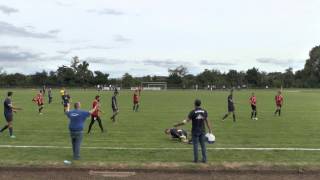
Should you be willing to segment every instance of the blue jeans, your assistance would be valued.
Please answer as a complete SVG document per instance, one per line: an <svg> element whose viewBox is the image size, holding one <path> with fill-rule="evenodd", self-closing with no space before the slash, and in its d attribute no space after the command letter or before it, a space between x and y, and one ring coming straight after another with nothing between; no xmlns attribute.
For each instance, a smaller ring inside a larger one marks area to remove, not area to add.
<svg viewBox="0 0 320 180"><path fill-rule="evenodd" d="M207 162L206 150L205 139L205 134L203 133L198 134L194 133L192 135L193 148L194 156L194 162L198 162L198 146L199 142L200 142L202 154L202 162Z"/></svg>
<svg viewBox="0 0 320 180"><path fill-rule="evenodd" d="M75 160L79 160L80 158L80 146L82 141L83 135L82 131L70 131L71 140L72 144L73 154L73 159Z"/></svg>

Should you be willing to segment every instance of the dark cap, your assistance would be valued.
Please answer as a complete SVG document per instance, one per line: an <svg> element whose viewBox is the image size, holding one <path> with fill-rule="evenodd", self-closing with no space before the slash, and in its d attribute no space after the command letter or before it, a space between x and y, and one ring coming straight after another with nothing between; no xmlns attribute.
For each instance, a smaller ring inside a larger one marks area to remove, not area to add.
<svg viewBox="0 0 320 180"><path fill-rule="evenodd" d="M198 107L201 106L201 100L197 99L196 99L194 103L194 105Z"/></svg>

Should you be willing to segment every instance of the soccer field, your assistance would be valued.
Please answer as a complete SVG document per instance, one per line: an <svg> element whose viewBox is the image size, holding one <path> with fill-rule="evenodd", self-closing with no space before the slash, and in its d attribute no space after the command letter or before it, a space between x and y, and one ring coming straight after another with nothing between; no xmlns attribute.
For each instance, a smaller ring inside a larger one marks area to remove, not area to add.
<svg viewBox="0 0 320 180"><path fill-rule="evenodd" d="M194 98L198 98L202 100L203 107L208 111L216 139L216 144L207 145L208 151L208 160L210 164L219 164L227 162L234 163L260 163L308 164L319 165L320 157L320 128L319 124L320 116L319 90L284 90L284 104L281 117L275 117L273 113L275 109L274 98L277 90L256 90L258 115L259 120L255 121L250 119L251 108L248 100L252 90L235 91L234 96L237 118L237 123L232 123L232 116L222 123L221 119L227 110L227 91L148 91L142 92L140 107L140 111L136 113L132 112L132 91L120 91L118 102L120 111L117 122L113 124L110 119L111 111L111 98L112 92L98 92L94 90L68 90L72 98L72 102L81 101L83 109L90 110L92 100L96 94L101 94L102 118L103 124L107 132L101 133L97 123L94 126L91 134L84 134L81 152L81 161L76 163L80 165L91 164L96 165L100 164L125 163L135 164L156 162L177 163L187 163L192 161L192 145L180 143L172 140L164 134L164 128L170 128L174 124L184 119L193 107ZM24 89L14 89L13 101L15 106L24 108L14 115L14 129L15 139L10 139L7 130L0 135L0 162L2 166L19 165L42 165L63 164L63 160L72 158L70 138L68 131L68 120L64 114L58 89L53 91L53 104L45 104L44 115L38 115L37 107L31 100L38 90ZM1 108L1 127L5 125L3 114L3 108ZM0 90L2 103L7 90ZM190 134L191 123L184 127ZM85 132L91 120L87 119ZM304 148L302 149L286 149L288 148ZM275 149L262 149L264 148L277 148Z"/></svg>

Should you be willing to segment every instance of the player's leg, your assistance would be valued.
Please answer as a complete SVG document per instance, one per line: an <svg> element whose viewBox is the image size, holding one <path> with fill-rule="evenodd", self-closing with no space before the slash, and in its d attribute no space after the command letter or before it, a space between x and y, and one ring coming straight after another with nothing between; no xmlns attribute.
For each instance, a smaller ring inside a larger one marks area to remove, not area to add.
<svg viewBox="0 0 320 180"><path fill-rule="evenodd" d="M13 134L13 127L12 120L8 122L8 124L9 134L11 138L15 138L15 136Z"/></svg>
<svg viewBox="0 0 320 180"><path fill-rule="evenodd" d="M205 139L205 135L203 134L201 134L199 138L201 147L202 157L202 162L205 163L207 162L206 149Z"/></svg>
<svg viewBox="0 0 320 180"><path fill-rule="evenodd" d="M44 107L42 103L40 106L39 104L39 114L42 114L42 111Z"/></svg>
<svg viewBox="0 0 320 180"><path fill-rule="evenodd" d="M89 125L88 132L87 133L89 134L91 130L92 126L93 125L95 121L95 117L91 116L91 121Z"/></svg>
<svg viewBox="0 0 320 180"><path fill-rule="evenodd" d="M104 132L104 128L103 128L101 120L99 116L95 119L98 121L99 126L101 130L101 132Z"/></svg>
<svg viewBox="0 0 320 180"><path fill-rule="evenodd" d="M136 103L136 110L134 111L138 112L139 107L139 103Z"/></svg>
<svg viewBox="0 0 320 180"><path fill-rule="evenodd" d="M194 158L194 162L197 163L198 161L198 150L199 136L193 134L192 137L193 148Z"/></svg>
<svg viewBox="0 0 320 180"><path fill-rule="evenodd" d="M222 118L222 120L224 120L229 116L230 112L226 113Z"/></svg>
<svg viewBox="0 0 320 180"><path fill-rule="evenodd" d="M233 117L233 122L236 122L236 118L235 111L232 111Z"/></svg>
<svg viewBox="0 0 320 180"><path fill-rule="evenodd" d="M78 131L79 132L75 132L74 135L75 135L74 138L74 155L73 159L75 160L79 160L80 158L80 149L82 138L82 132Z"/></svg>
<svg viewBox="0 0 320 180"><path fill-rule="evenodd" d="M279 106L278 115L281 116L281 106Z"/></svg>
<svg viewBox="0 0 320 180"><path fill-rule="evenodd" d="M0 131L0 133L7 129L9 127L7 123Z"/></svg>

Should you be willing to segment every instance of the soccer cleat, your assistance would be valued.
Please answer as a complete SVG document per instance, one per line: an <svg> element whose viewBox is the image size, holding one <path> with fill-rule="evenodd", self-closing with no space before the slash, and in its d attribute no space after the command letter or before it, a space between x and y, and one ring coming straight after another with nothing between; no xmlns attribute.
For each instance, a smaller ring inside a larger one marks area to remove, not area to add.
<svg viewBox="0 0 320 180"><path fill-rule="evenodd" d="M254 120L258 120L257 116Z"/></svg>
<svg viewBox="0 0 320 180"><path fill-rule="evenodd" d="M16 136L15 135L11 135L10 138L16 138Z"/></svg>

